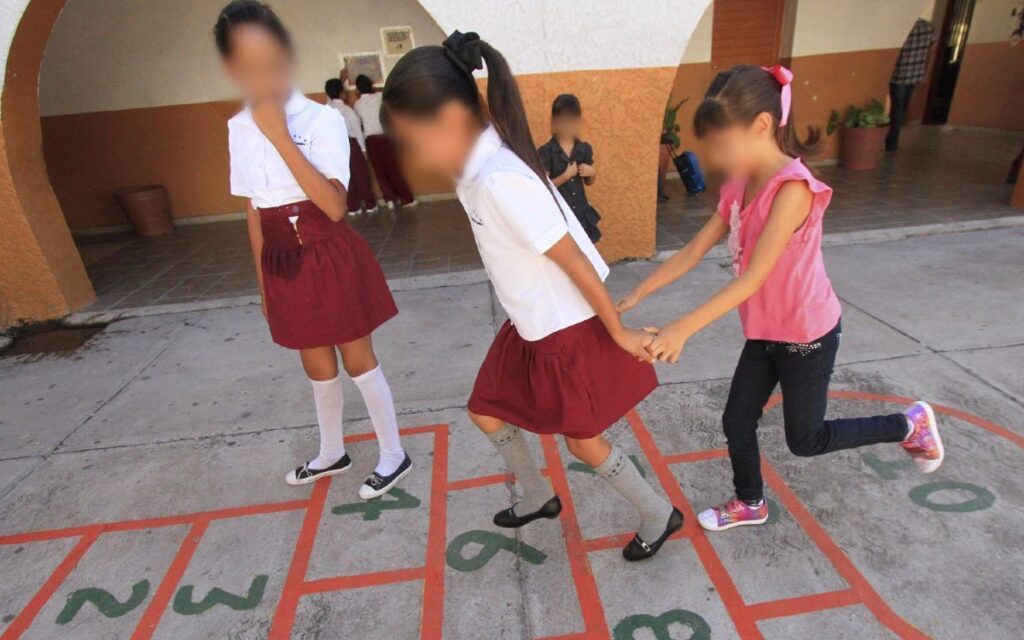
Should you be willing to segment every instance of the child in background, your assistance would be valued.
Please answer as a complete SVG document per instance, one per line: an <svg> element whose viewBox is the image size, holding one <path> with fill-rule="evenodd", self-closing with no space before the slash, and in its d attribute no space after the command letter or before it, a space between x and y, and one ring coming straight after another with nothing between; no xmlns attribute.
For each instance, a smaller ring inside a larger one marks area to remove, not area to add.
<svg viewBox="0 0 1024 640"><path fill-rule="evenodd" d="M247 198L248 229L266 317L274 343L298 351L313 390L320 437L319 455L285 475L287 484L300 485L349 470L352 463L345 450L343 428L343 389L338 367L337 351L364 400L381 449L377 466L359 489L360 498L369 499L389 491L411 468L411 461L401 445L391 391L373 350L371 332L398 313L381 269L367 243L347 222L346 187L349 181L349 140L343 119L333 108L311 101L294 88L294 57L289 34L271 8L254 0L235 0L223 8L214 27L215 42L229 77L241 89L246 106L228 121L231 194Z"/></svg>
<svg viewBox="0 0 1024 640"><path fill-rule="evenodd" d="M581 123L581 107L578 98L571 94L562 94L556 97L552 105L551 121L552 139L538 149L542 164L556 187L570 207L591 241L595 243L602 237L597 225L601 218L596 209L589 204L584 187L593 184L596 176L591 145L578 139Z"/></svg>
<svg viewBox="0 0 1024 640"><path fill-rule="evenodd" d="M440 46L418 47L400 59L385 82L383 119L401 147L420 167L456 178L458 196L468 214L480 253L501 303L510 318L499 331L480 370L468 404L470 419L486 434L524 490L520 502L494 515L498 527L518 528L537 519L558 517L562 505L538 467L520 430L563 435L567 448L636 508L641 521L638 533L622 551L628 561L654 557L666 539L682 525L682 514L654 491L620 450L601 435L658 385L647 347L652 336L623 326L603 282L609 270L558 192L551 186L533 143L518 87L503 56L475 34L455 32ZM472 73L487 66L487 110Z"/></svg>
<svg viewBox="0 0 1024 640"><path fill-rule="evenodd" d="M364 155L366 147L360 119L354 110L342 100L343 79L333 78L325 81L325 92L328 98L327 104L339 111L345 123L349 139L351 179L348 188L347 204L350 215L357 215L366 212L371 213L377 210L376 202L372 189L368 164Z"/></svg>
<svg viewBox="0 0 1024 640"><path fill-rule="evenodd" d="M375 91L372 80L368 76L360 74L356 79L356 88L360 95L353 108L359 116L365 134L369 157L380 189L389 209L394 209L396 202L407 208L416 207L418 202L412 195L390 141L384 133L380 123L381 95Z"/></svg>
<svg viewBox="0 0 1024 640"><path fill-rule="evenodd" d="M807 141L799 141L790 111L792 73L784 67L761 68L742 64L716 76L694 116L694 132L708 143L711 163L731 178L722 188L718 210L696 236L616 306L622 312L688 273L727 232L735 279L698 308L660 329L648 350L662 362L677 362L689 337L737 306L746 340L736 368L723 417L736 497L698 515L703 528L715 531L766 522L769 510L764 500L757 432L761 412L777 385L781 385L787 446L797 456L811 456L883 442L899 443L924 474L934 472L943 461L944 451L933 411L926 402L916 402L903 413L849 419L825 420L828 387L841 338L840 303L826 274L821 251L822 221L833 190L813 176L799 157L816 149L820 133L810 128Z"/></svg>

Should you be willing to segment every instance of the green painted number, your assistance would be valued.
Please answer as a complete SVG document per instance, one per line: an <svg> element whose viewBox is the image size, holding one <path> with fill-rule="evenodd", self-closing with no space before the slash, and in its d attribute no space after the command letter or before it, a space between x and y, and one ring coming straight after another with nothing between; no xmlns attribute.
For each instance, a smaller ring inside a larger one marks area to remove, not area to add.
<svg viewBox="0 0 1024 640"><path fill-rule="evenodd" d="M519 555L525 561L535 565L541 565L546 559L546 554L527 543L517 543L514 539L498 533L481 530L470 530L454 538L448 546L446 553L446 559L449 566L456 570L463 572L470 572L478 570L484 566L496 555L503 550ZM475 545L479 547L474 555L467 558L463 552L468 545Z"/></svg>
<svg viewBox="0 0 1024 640"><path fill-rule="evenodd" d="M674 640L671 632L672 626L680 626L690 630L689 640L711 640L711 627L701 616L691 611L680 609L674 609L657 616L645 614L637 614L626 617L617 624L613 631L613 640L635 640L635 633L642 629L650 630L656 640Z"/></svg>
<svg viewBox="0 0 1024 640"><path fill-rule="evenodd" d="M251 582L247 593L243 597L214 587L197 604L193 599L194 585L183 585L177 592L173 601L173 610L177 613L188 616L201 614L219 604L226 606L235 611L242 611L254 609L262 599L268 579L268 575L257 575Z"/></svg>
<svg viewBox="0 0 1024 640"><path fill-rule="evenodd" d="M905 469L913 465L913 461L907 458L904 458L897 461L886 461L881 459L876 455L872 453L861 453L861 460L870 467L884 480L894 480L898 478L897 471Z"/></svg>
<svg viewBox="0 0 1024 640"><path fill-rule="evenodd" d="M572 462L567 466L568 470L592 475L595 473L592 467L580 462ZM629 456L630 461L631 460L641 476L646 478L646 471L639 459L637 455L634 454Z"/></svg>
<svg viewBox="0 0 1024 640"><path fill-rule="evenodd" d="M995 503L995 496L986 488L970 483L954 481L936 481L916 487L909 492L909 496L914 503L934 511L945 512L963 513L987 509ZM973 498L961 502L947 503L933 502L930 496L937 491L963 491L973 494Z"/></svg>
<svg viewBox="0 0 1024 640"><path fill-rule="evenodd" d="M142 580L132 585L131 594L123 603L109 592L103 589L93 587L76 590L68 595L65 606L58 615L56 619L57 624L64 625L72 621L86 603L91 602L101 614L108 618L118 618L130 612L140 605L148 595L150 586L148 580Z"/></svg>
<svg viewBox="0 0 1024 640"><path fill-rule="evenodd" d="M394 488L388 494L372 500L334 506L331 511L337 515L342 515L358 513L362 515L364 521L373 521L379 519L384 510L415 509L421 505L421 500L400 488Z"/></svg>

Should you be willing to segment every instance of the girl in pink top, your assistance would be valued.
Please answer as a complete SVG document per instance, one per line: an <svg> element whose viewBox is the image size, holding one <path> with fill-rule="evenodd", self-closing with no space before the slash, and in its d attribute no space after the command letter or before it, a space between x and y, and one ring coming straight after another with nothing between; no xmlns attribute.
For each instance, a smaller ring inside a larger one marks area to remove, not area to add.
<svg viewBox="0 0 1024 640"><path fill-rule="evenodd" d="M717 212L685 247L669 259L616 306L620 312L630 309L646 297L689 272L727 234L735 279L696 309L664 327L647 329L658 335L647 350L662 362L677 362L689 337L734 308L738 308L746 340L733 379L723 418L737 497L698 515L701 525L710 531L766 522L769 513L764 498L756 431L763 408L778 384L782 390L786 440L791 452L802 457L883 442L900 443L925 474L935 471L945 455L932 409L926 402L916 402L903 413L851 419L825 420L828 386L841 336L840 305L826 273L821 252L822 221L833 190L815 178L799 158L817 149L820 133L811 127L804 142L797 137L790 112L792 72L783 67L763 68L740 65L716 76L694 116L694 132L707 143L711 165L729 176L721 194Z"/></svg>

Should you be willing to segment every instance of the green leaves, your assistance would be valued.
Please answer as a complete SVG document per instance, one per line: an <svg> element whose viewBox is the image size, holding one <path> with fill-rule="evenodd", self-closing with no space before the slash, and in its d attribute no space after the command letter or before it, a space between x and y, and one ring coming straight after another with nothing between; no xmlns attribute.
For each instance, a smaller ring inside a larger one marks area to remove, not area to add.
<svg viewBox="0 0 1024 640"><path fill-rule="evenodd" d="M863 107L848 105L845 116L841 116L837 110L832 110L826 128L827 134L831 135L840 124L846 128L870 128L883 127L889 125L889 116L885 111L884 105L878 99L872 99Z"/></svg>

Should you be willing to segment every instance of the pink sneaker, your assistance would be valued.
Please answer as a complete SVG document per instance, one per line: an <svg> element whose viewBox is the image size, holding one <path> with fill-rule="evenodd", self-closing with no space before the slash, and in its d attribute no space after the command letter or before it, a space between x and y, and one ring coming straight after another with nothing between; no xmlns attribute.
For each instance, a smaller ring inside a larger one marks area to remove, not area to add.
<svg viewBox="0 0 1024 640"><path fill-rule="evenodd" d="M768 518L768 509L766 500L758 507L750 506L737 498L733 499L720 506L705 510L698 515L698 521L703 528L710 531L720 531L743 525L756 525L765 523Z"/></svg>
<svg viewBox="0 0 1024 640"><path fill-rule="evenodd" d="M904 413L911 425L911 432L906 439L900 444L910 455L921 472L928 474L937 470L944 460L944 448L939 433L937 422L931 406L927 402L919 401L909 407Z"/></svg>

